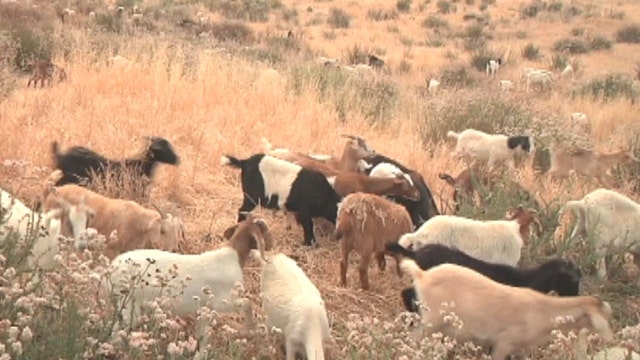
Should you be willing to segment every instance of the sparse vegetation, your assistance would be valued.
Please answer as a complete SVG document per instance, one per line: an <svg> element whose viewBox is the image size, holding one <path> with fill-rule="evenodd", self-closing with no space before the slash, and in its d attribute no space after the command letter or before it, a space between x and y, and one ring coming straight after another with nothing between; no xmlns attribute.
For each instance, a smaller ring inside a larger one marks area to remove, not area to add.
<svg viewBox="0 0 640 360"><path fill-rule="evenodd" d="M466 65L460 64L455 64L446 68L441 72L440 77L440 81L442 86L449 88L466 88L474 85L476 81L470 73Z"/></svg>
<svg viewBox="0 0 640 360"><path fill-rule="evenodd" d="M450 2L446 0L439 0L437 4L438 10L440 13L444 14L448 14L454 12L455 12L455 5Z"/></svg>
<svg viewBox="0 0 640 360"><path fill-rule="evenodd" d="M411 7L412 0L398 0L396 4L396 7L398 11L403 12L409 12Z"/></svg>
<svg viewBox="0 0 640 360"><path fill-rule="evenodd" d="M428 17L423 21L423 26L427 28L436 29L445 29L449 28L449 25L447 21L436 15L432 15Z"/></svg>
<svg viewBox="0 0 640 360"><path fill-rule="evenodd" d="M620 43L640 43L640 25L633 24L631 25L627 25L619 29L616 34L616 41Z"/></svg>
<svg viewBox="0 0 640 360"><path fill-rule="evenodd" d="M603 35L597 35L595 36L590 38L589 41L589 48L595 51L602 50L608 50L612 48L613 46L613 41L612 41L605 36Z"/></svg>
<svg viewBox="0 0 640 360"><path fill-rule="evenodd" d="M538 60L541 56L539 47L538 47L531 43L529 43L523 48L522 53L522 57L528 60Z"/></svg>
<svg viewBox="0 0 640 360"><path fill-rule="evenodd" d="M562 52L574 55L577 54L584 54L589 52L590 50L589 44L584 40L579 38L565 38L556 41L553 45L553 50L558 52Z"/></svg>
<svg viewBox="0 0 640 360"><path fill-rule="evenodd" d="M329 16L327 20L328 24L335 28L349 28L351 21L351 16L343 10L335 7L330 9Z"/></svg>
<svg viewBox="0 0 640 360"><path fill-rule="evenodd" d="M632 79L620 74L610 74L603 77L592 80L573 92L573 96L589 97L596 101L598 100L605 101L611 101L620 98L624 98L630 101L635 102L639 95L638 90L634 88Z"/></svg>
<svg viewBox="0 0 640 360"><path fill-rule="evenodd" d="M367 12L367 18L372 20L375 21L384 21L393 20L398 18L398 14L397 12L393 10L373 9L369 9Z"/></svg>
<svg viewBox="0 0 640 360"><path fill-rule="evenodd" d="M563 70L569 63L569 61L567 57L561 54L553 54L550 64L549 68L556 70Z"/></svg>

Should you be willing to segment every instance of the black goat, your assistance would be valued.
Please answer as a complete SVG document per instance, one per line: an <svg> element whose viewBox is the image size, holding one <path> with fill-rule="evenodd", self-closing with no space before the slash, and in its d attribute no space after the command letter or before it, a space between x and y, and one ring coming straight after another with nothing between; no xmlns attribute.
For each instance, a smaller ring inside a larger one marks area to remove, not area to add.
<svg viewBox="0 0 640 360"><path fill-rule="evenodd" d="M164 163L172 165L178 165L180 160L169 141L160 137L149 137L147 147L141 156L118 161L108 159L92 150L85 147L75 146L61 154L57 140L52 143L52 152L55 169L59 169L64 173L63 177L56 182L54 186L60 186L71 183L82 185L91 185L94 175L105 179L107 172L117 175L128 169L135 176L141 177L146 176L151 179L158 163Z"/></svg>
<svg viewBox="0 0 640 360"><path fill-rule="evenodd" d="M426 184L421 174L415 171L410 169L398 162L381 154L377 154L363 159L370 167L365 171L369 175L376 165L383 163L388 163L396 166L403 172L409 175L415 186L420 191L420 199L416 201L397 196L388 196L394 201L400 204L406 208L410 215L415 228L419 228L421 225L432 217L440 214L430 190Z"/></svg>
<svg viewBox="0 0 640 360"><path fill-rule="evenodd" d="M488 263L474 258L457 249L438 244L428 244L414 252L394 243L385 245L387 251L415 260L421 269L426 270L444 263L450 263L466 267L484 275L497 282L514 287L525 287L543 293L554 291L560 296L577 296L579 292L579 285L581 277L580 271L572 262L561 259L552 259L536 267L525 269L521 269L506 265ZM405 288L401 294L406 310L413 312L418 312L418 308L415 302L416 296L414 288Z"/></svg>
<svg viewBox="0 0 640 360"><path fill-rule="evenodd" d="M369 64L372 68L376 68L378 69L382 68L385 64L384 60L383 60L376 56L372 54L370 54L369 57Z"/></svg>

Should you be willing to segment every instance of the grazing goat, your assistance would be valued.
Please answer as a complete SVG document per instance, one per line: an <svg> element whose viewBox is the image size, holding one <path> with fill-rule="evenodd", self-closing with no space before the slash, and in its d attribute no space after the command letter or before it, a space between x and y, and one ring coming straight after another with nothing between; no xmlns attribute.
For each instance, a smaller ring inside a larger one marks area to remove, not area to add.
<svg viewBox="0 0 640 360"><path fill-rule="evenodd" d="M420 200L411 200L406 198L395 196L389 197L394 201L402 205L406 208L410 215L413 223L416 228L420 226L426 221L440 213L436 205L432 194L429 188L426 184L421 174L416 171L412 170L395 160L381 154L377 154L363 159L367 165L365 166L369 175L375 170L378 165L386 163L394 165L404 173L409 175L414 185L420 193Z"/></svg>
<svg viewBox="0 0 640 360"><path fill-rule="evenodd" d="M467 129L459 133L448 131L447 136L456 139L456 149L452 155L463 158L470 158L475 160L486 161L490 169L498 162L505 162L511 169L515 169L514 156L518 150L527 153L534 153L534 142L532 137L528 136L509 136L501 134L488 134L478 130L472 129Z"/></svg>
<svg viewBox="0 0 640 360"><path fill-rule="evenodd" d="M32 75L28 81L27 87L31 87L30 86L33 81L34 88L36 88L39 80L41 84L41 89L45 84L45 79L50 87L55 74L57 73L58 82L66 81L67 75L64 69L54 64L50 61L35 61L30 63L32 70Z"/></svg>
<svg viewBox="0 0 640 360"><path fill-rule="evenodd" d="M439 332L456 340L459 344L472 340L480 345L491 346L491 360L505 360L510 355L545 343L552 340L552 330L557 329L564 332L585 327L593 330L606 340L612 339L612 332L608 320L611 314L611 309L608 303L591 296L561 297L546 295L530 289L510 286L498 283L471 269L453 264L442 264L423 272L414 260L402 259L401 268L411 276L418 300L423 306L420 310L423 322L430 325L422 327L427 336ZM449 312L455 313L461 325L446 320ZM573 321L562 321L564 317L572 317Z"/></svg>
<svg viewBox="0 0 640 360"><path fill-rule="evenodd" d="M339 65L340 59L341 58L334 58L322 57L318 57L316 60L318 63L324 66L331 67L336 67Z"/></svg>
<svg viewBox="0 0 640 360"><path fill-rule="evenodd" d="M368 65L375 69L381 69L385 64L384 60L381 59L375 55L371 54L368 57L369 63Z"/></svg>
<svg viewBox="0 0 640 360"><path fill-rule="evenodd" d="M514 88L514 84L512 81L508 80L500 80L499 84L501 93L502 92L507 92L513 89Z"/></svg>
<svg viewBox="0 0 640 360"><path fill-rule="evenodd" d="M560 77L564 79L565 78L573 78L574 74L574 69L571 64L567 64L560 74Z"/></svg>
<svg viewBox="0 0 640 360"><path fill-rule="evenodd" d="M243 202L239 210L238 221L242 221L245 217L244 213L252 210L258 205L270 209L280 209L295 213L296 221L303 227L304 237L304 245L311 246L317 245L313 229L313 218L321 217L335 224L339 196L327 179L322 173L314 171L275 157L263 154L256 154L243 160L230 156L223 156L221 160L222 164L241 169L241 179L243 195Z"/></svg>
<svg viewBox="0 0 640 360"><path fill-rule="evenodd" d="M349 139L345 144L341 156L337 157L328 155L306 155L299 153L293 152L288 149L281 148L279 149L273 149L271 143L263 137L262 142L265 154L295 163L306 168L311 168L324 173L328 170L356 172L358 168L358 162L366 157L375 155L375 151L367 144L366 140L361 137L352 135L340 135Z"/></svg>
<svg viewBox="0 0 640 360"><path fill-rule="evenodd" d="M119 254L133 249L160 248L165 250L176 251L178 246L179 237L184 238L184 224L178 219L168 214L145 208L133 201L109 198L74 184L69 184L57 188L44 199L42 208L45 212L61 207L61 199L70 204L77 205L86 200L86 206L92 209L95 214L89 224L99 233L109 237L115 229L118 240L107 242L105 252L105 256L112 259Z"/></svg>
<svg viewBox="0 0 640 360"><path fill-rule="evenodd" d="M540 85L542 91L543 90L550 89L552 85L553 85L555 81L553 76L550 72L542 70L536 70L531 72L526 75L526 89L528 93L532 85Z"/></svg>
<svg viewBox="0 0 640 360"><path fill-rule="evenodd" d="M119 161L108 159L92 150L85 147L77 146L68 149L66 153L61 153L57 141L52 142L52 154L55 169L60 169L64 176L55 183L56 187L71 183L84 185L92 183L96 175L105 180L108 173L122 175L126 170L130 171L132 176L141 178L145 176L151 179L158 164L163 163L174 165L178 165L180 160L169 141L160 137L149 137L145 152L139 156Z"/></svg>
<svg viewBox="0 0 640 360"><path fill-rule="evenodd" d="M605 153L577 148L572 149L560 144L556 143L551 145L551 166L548 172L551 177L560 179L568 177L572 172L596 178L602 186L607 186L604 180L604 176L608 173L609 169L619 164L626 164L640 161L633 155L632 151L624 150L613 153Z"/></svg>
<svg viewBox="0 0 640 360"><path fill-rule="evenodd" d="M577 296L579 292L579 287L581 276L579 269L571 262L563 259L553 259L532 268L522 269L506 265L489 263L472 257L457 249L438 244L429 244L416 251L408 250L396 243L386 245L386 251L414 260L422 270L428 270L436 266L447 263L459 265L473 270L499 283L511 286L528 288L545 294L554 291L560 296ZM402 291L402 297L407 310L413 312L418 312L418 308L415 304L415 292L413 288L409 288Z"/></svg>
<svg viewBox="0 0 640 360"><path fill-rule="evenodd" d="M440 83L439 81L433 78L431 78L428 82L428 87L427 89L429 94L432 95L436 95L437 92L439 87Z"/></svg>
<svg viewBox="0 0 640 360"><path fill-rule="evenodd" d="M400 205L375 195L362 193L355 193L344 198L339 205L338 216L334 238L341 241L340 284L346 287L346 277L349 255L355 249L360 255L359 273L361 288L369 291L368 270L369 262L372 256L377 260L379 269L384 271L385 265L385 244L396 243L401 235L411 232L414 228L410 217L405 208ZM398 275L400 275L399 260L396 257L396 266Z"/></svg>
<svg viewBox="0 0 640 360"><path fill-rule="evenodd" d="M16 234L19 240L32 244L32 248L26 260L26 266L32 270L36 269L49 270L55 267L57 263L55 257L60 251L59 235L73 236L75 240L75 247L80 249L79 242L81 233L87 229L92 210L82 204L76 206L65 203L61 208L51 210L41 214L33 211L20 201L0 188L0 243L6 241L9 234Z"/></svg>
<svg viewBox="0 0 640 360"><path fill-rule="evenodd" d="M323 343L330 339L329 323L323 299L319 291L295 261L283 254L277 254L269 258L268 262L263 262L261 278L261 298L268 328L277 328L281 330L285 338L286 360L294 360L297 352L305 355L307 360L324 360L324 352Z"/></svg>
<svg viewBox="0 0 640 360"><path fill-rule="evenodd" d="M600 188L584 196L581 200L569 201L563 206L560 217L567 211L573 211L577 216L577 221L570 238L572 239L579 233L584 239L589 233L593 238L594 249L597 261L597 273L600 279L605 279L607 274L605 256L609 252L615 254L625 251L632 252L635 264L640 270L640 204L623 195L611 190Z"/></svg>
<svg viewBox="0 0 640 360"><path fill-rule="evenodd" d="M441 244L456 248L477 259L492 263L516 266L521 256L521 250L525 238L528 238L529 226L534 220L535 210L523 210L514 212L517 216L511 220L501 220L483 221L448 215L440 215L433 218L424 224L416 232L403 235L398 242L402 247L416 250L428 244Z"/></svg>
<svg viewBox="0 0 640 360"><path fill-rule="evenodd" d="M257 249L264 260L264 251L268 250L274 245L267 225L264 221L249 214L246 219L236 227L227 246L197 254L181 254L152 249L142 249L130 251L117 256L112 263L111 281L107 282L107 293L115 296L124 317L123 324L134 326L139 313L138 309L148 301L165 296L175 296L171 304L171 314L179 316L195 316L198 309L203 306L219 312L231 312L239 308L244 312L245 327L251 328L255 325L249 298L240 298L235 287L243 282L243 269L252 249ZM202 349L206 341L207 317L200 317L196 324L196 333Z"/></svg>
<svg viewBox="0 0 640 360"><path fill-rule="evenodd" d="M502 64L502 60L503 59L499 58L496 60L491 59L487 61L486 66L486 74L489 76L495 77L497 73L497 72Z"/></svg>
<svg viewBox="0 0 640 360"><path fill-rule="evenodd" d="M453 189L452 198L455 204L454 209L457 213L460 209L460 205L464 203L470 203L475 194L481 202L475 205L480 207L486 199L482 199L482 195L478 190L483 189L489 192L495 192L500 187L508 191L513 191L517 193L517 200L520 202L533 202L535 207L540 208L534 197L521 185L515 181L509 180L502 182L500 176L494 173L486 173L476 168L467 168L459 173L455 178L448 174L444 173L438 174L439 178L447 182Z"/></svg>

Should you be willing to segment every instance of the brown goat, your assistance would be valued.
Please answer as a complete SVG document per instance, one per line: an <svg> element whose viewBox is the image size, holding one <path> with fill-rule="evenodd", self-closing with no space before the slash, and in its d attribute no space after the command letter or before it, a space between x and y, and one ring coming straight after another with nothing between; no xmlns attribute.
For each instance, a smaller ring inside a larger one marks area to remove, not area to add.
<svg viewBox="0 0 640 360"><path fill-rule="evenodd" d="M551 151L551 167L549 171L549 175L554 178L562 179L567 177L573 172L584 175L594 177L598 180L601 185L607 186L603 178L612 167L618 164L627 164L633 161L639 161L630 150L623 150L612 153L605 153L577 148L571 149L563 145L557 144L553 144L550 149Z"/></svg>
<svg viewBox="0 0 640 360"><path fill-rule="evenodd" d="M404 174L397 174L395 178L390 178L372 177L362 174L356 173L342 172L333 177L329 178L329 180L338 195L342 197L359 192L380 195L393 195L403 197L415 201L420 200L420 192L413 184L411 180Z"/></svg>
<svg viewBox="0 0 640 360"><path fill-rule="evenodd" d="M43 202L42 207L45 213L50 210L60 208L60 198L72 205L77 205L85 198L87 206L96 214L88 225L96 229L98 233L109 237L114 230L117 232L117 241L110 241L106 243L105 256L111 259L121 253L135 249L158 248L169 251L177 251L178 237L184 238L184 226L179 219L158 211L147 209L133 201L108 198L92 191L74 184L68 184L63 186L55 188L55 192L49 193Z"/></svg>
<svg viewBox="0 0 640 360"><path fill-rule="evenodd" d="M39 80L43 88L46 80L50 86L54 76L57 72L58 78L58 83L66 80L67 76L66 72L60 67L54 64L50 61L35 61L30 63L32 70L32 75L28 82L27 87L29 87L33 81L34 85L34 88L36 88Z"/></svg>
<svg viewBox="0 0 640 360"><path fill-rule="evenodd" d="M386 252L385 245L391 243L397 243L401 235L411 232L413 228L411 218L404 207L376 195L363 193L355 193L346 197L339 205L337 223L334 237L341 241L340 284L346 287L346 277L349 254L354 250L360 254L359 274L361 287L365 290L369 290L368 271L368 266L372 256L377 260L379 269L384 271L386 264L384 254L396 257L396 269L399 276L401 275L399 264L400 257Z"/></svg>
<svg viewBox="0 0 640 360"><path fill-rule="evenodd" d="M536 234L540 236L543 230L543 229L538 216L538 212L534 209L524 209L522 205L517 206L519 207L509 209L504 217L508 220L517 220L520 225L520 234L523 241L526 245L529 241L530 234L531 228L531 224L534 223L537 228Z"/></svg>

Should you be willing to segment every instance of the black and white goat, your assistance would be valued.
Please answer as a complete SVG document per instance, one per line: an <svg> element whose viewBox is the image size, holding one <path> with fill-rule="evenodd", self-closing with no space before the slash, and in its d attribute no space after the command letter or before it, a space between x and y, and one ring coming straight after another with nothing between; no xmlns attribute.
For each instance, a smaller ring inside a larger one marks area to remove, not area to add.
<svg viewBox="0 0 640 360"><path fill-rule="evenodd" d="M505 163L511 169L515 169L514 155L519 151L526 153L531 154L535 151L533 137L529 136L509 136L502 134L490 134L474 129L467 129L459 133L452 131L447 131L447 137L456 139L456 147L453 155L457 157L487 162L490 169L497 163Z"/></svg>
<svg viewBox="0 0 640 360"><path fill-rule="evenodd" d="M243 160L227 155L222 157L221 161L223 165L229 165L236 168L241 169L241 180L244 197L243 202L239 210L238 221L242 221L246 217L245 213L252 211L258 205L270 209L280 209L295 213L296 220L303 228L305 245L313 246L317 244L313 230L313 218L321 217L335 224L337 213L337 206L340 198L325 175L319 172L264 154L256 154Z"/></svg>
<svg viewBox="0 0 640 360"><path fill-rule="evenodd" d="M417 228L432 217L440 214L430 190L426 184L421 174L408 168L397 161L380 154L378 154L362 159L366 164L362 170L370 175L378 165L387 166L383 164L389 164L393 165L409 176L413 182L413 184L420 193L420 200L413 200L398 196L389 196L389 198L405 207L409 213L411 217L413 225Z"/></svg>
<svg viewBox="0 0 640 360"><path fill-rule="evenodd" d="M396 243L386 244L386 250L391 253L397 254L414 260L421 269L426 270L445 263L455 264L469 268L497 282L514 287L525 287L543 293L554 291L560 296L578 296L581 275L579 270L572 262L562 259L553 259L532 268L522 269L506 265L489 263L475 258L457 249L439 244L429 244L416 251L406 249ZM401 294L406 310L414 312L419 312L415 303L415 291L413 287L402 290Z"/></svg>
<svg viewBox="0 0 640 360"><path fill-rule="evenodd" d="M486 74L495 77L496 74L502 64L502 60L503 59L499 58L495 60L491 59L487 61L486 68Z"/></svg>
<svg viewBox="0 0 640 360"><path fill-rule="evenodd" d="M120 161L108 159L92 150L81 146L75 146L69 149L64 153L60 152L58 141L52 142L52 152L54 164L54 169L59 169L63 172L64 176L56 182L54 186L60 186L71 183L82 185L89 185L94 180L94 176L105 178L108 172L115 174L120 174L126 170L130 171L135 176L140 178L144 176L151 178L158 163L164 163L172 165L179 165L179 158L169 141L160 137L147 137L148 144L143 153L139 156L126 159Z"/></svg>

